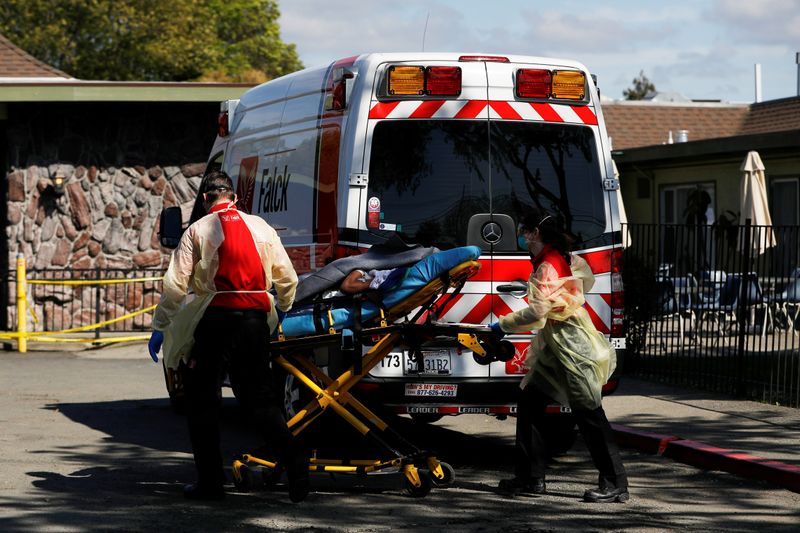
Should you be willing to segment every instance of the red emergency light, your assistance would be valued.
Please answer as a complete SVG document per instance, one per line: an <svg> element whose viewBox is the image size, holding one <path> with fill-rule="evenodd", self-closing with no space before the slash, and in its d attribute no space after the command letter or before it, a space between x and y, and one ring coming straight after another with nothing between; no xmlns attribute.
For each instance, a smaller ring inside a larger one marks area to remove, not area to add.
<svg viewBox="0 0 800 533"><path fill-rule="evenodd" d="M518 97L529 98L550 98L552 87L552 75L549 70L535 69L518 69L516 79L516 93Z"/></svg>
<svg viewBox="0 0 800 533"><path fill-rule="evenodd" d="M229 125L228 127L229 122L228 111L221 111L218 116L218 136L223 137L227 136L229 133Z"/></svg>
<svg viewBox="0 0 800 533"><path fill-rule="evenodd" d="M425 75L426 95L449 96L460 96L462 83L461 67L432 66L426 68Z"/></svg>
<svg viewBox="0 0 800 533"><path fill-rule="evenodd" d="M459 61L465 62L476 61L497 62L508 63L509 59L503 56L483 55L465 55L459 57Z"/></svg>

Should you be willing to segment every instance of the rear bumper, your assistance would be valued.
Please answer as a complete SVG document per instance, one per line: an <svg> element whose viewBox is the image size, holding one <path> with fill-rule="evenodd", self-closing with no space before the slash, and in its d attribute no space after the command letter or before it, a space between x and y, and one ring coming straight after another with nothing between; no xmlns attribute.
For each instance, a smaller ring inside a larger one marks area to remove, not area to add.
<svg viewBox="0 0 800 533"><path fill-rule="evenodd" d="M372 403L395 407L405 405L423 406L427 405L472 406L485 406L507 407L516 404L521 377L491 381L468 379L463 380L451 379L434 380L430 379L421 380L405 379L385 379L369 378L363 380L354 387L359 391L359 396ZM456 389L453 396L412 396L407 393L407 385L422 384L433 384L454 385ZM446 414L461 414L458 412L449 412Z"/></svg>

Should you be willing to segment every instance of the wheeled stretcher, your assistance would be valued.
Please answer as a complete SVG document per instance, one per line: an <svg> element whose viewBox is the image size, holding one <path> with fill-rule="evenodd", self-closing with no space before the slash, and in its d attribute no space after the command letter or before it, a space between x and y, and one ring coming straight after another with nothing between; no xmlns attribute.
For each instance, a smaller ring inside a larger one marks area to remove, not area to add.
<svg viewBox="0 0 800 533"><path fill-rule="evenodd" d="M314 423L324 411L331 410L377 446L382 457L373 459L327 459L314 456L309 459L309 471L365 474L394 468L403 474L404 490L413 497L425 497L433 485L445 486L453 482L456 473L450 465L439 460L435 453L419 448L404 438L351 394L350 390L392 351L402 347L419 355L416 360L422 365L421 349L434 338L451 340L472 351L475 357L504 360L513 355L513 345L498 340L487 326L437 323L439 313L480 267L477 261L480 251L477 247L463 247L430 255L409 268L399 285L379 298L361 295L348 305L340 301L326 307L316 303L304 311L299 310L286 317L276 339L271 344L271 358L313 393L314 398L286 423L296 436ZM261 466L265 482L278 481L281 466L275 461L245 453L233 463L234 482L239 489L248 490L254 482L251 466ZM327 376L309 354L319 347L339 348L353 362L337 376Z"/></svg>

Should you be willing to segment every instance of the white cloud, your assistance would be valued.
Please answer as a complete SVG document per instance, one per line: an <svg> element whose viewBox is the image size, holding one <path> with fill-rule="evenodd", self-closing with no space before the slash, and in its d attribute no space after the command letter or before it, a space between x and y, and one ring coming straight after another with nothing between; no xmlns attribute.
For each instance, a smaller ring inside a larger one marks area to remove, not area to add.
<svg viewBox="0 0 800 533"><path fill-rule="evenodd" d="M431 3L418 0L407 0L402 3L367 2L362 0L338 0L334 2L323 0L304 0L280 3L282 39L296 44L302 60L309 66L326 63L338 58L368 52L421 51L426 18L429 10L431 15L426 38L426 49L430 51L433 44L443 40L436 32L436 25L446 25L448 34L457 31L457 35L467 33L467 28L460 25L460 13L436 2Z"/></svg>
<svg viewBox="0 0 800 533"><path fill-rule="evenodd" d="M280 1L282 40L295 43L301 58L307 66L326 64L335 59L368 52L421 51L426 17L430 17L425 38L425 51L477 52L562 57L578 60L599 76L602 91L618 99L642 69L659 89L679 92L694 98L716 98L741 101L753 98L753 63L763 64L764 98L777 98L794 94L794 47L800 50L800 0L678 0L657 4L635 0L607 0L601 3L569 0L548 3L517 0L498 0L490 5L482 0L405 0L401 2L378 2L367 0L286 0Z"/></svg>
<svg viewBox="0 0 800 533"><path fill-rule="evenodd" d="M786 46L800 46L800 6L796 0L716 0L711 8L710 16L722 24L730 39L736 42L782 44Z"/></svg>

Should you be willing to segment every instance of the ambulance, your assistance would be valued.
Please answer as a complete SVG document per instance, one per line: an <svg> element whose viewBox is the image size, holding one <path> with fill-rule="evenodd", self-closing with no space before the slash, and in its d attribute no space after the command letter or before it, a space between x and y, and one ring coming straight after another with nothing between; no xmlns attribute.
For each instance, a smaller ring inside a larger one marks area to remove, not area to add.
<svg viewBox="0 0 800 533"><path fill-rule="evenodd" d="M574 250L591 264L597 280L585 303L596 327L612 340L621 363L624 353L621 226L610 148L594 79L580 62L539 57L441 53L373 53L339 60L323 67L307 69L266 83L247 91L240 99L222 102L217 134L207 169L223 169L234 179L240 209L262 217L277 230L299 274L317 270L334 259L357 254L396 235L408 242L445 249L472 244L482 248L481 269L445 307L441 321L485 324L526 305L526 283L531 271L530 257L517 241L517 225L526 211L535 206L561 214L577 240ZM420 368L406 352L391 353L359 386L383 404L421 420L466 413L482 413L503 417L515 413L514 391L526 369L523 365L531 334L508 336L517 349L513 360L480 365L466 349L445 345L426 351ZM615 388L616 376L606 387Z"/></svg>

